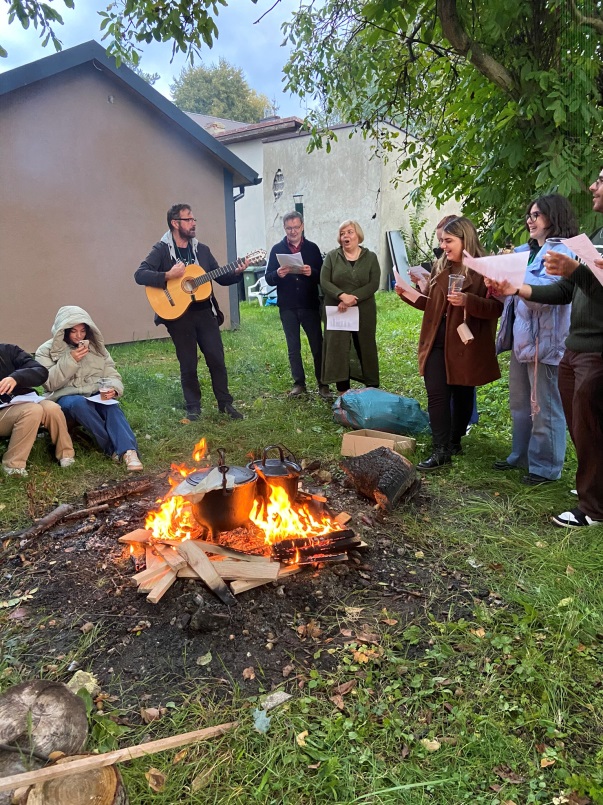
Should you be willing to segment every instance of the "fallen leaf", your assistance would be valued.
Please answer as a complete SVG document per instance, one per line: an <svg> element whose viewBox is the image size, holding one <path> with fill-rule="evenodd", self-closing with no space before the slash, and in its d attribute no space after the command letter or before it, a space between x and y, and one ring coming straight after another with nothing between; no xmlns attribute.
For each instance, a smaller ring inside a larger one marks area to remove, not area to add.
<svg viewBox="0 0 603 805"><path fill-rule="evenodd" d="M420 550L419 550L415 552L414 555L416 559L423 559L424 557L424 552Z"/></svg>
<svg viewBox="0 0 603 805"><path fill-rule="evenodd" d="M407 744L403 744L402 748L400 751L400 755L402 759L405 759L410 754L410 750Z"/></svg>
<svg viewBox="0 0 603 805"><path fill-rule="evenodd" d="M282 672L283 677L286 678L295 670L293 665L287 665L283 667Z"/></svg>
<svg viewBox="0 0 603 805"><path fill-rule="evenodd" d="M197 656L196 663L199 666L205 666L209 665L212 661L212 655L210 650L205 654L198 657Z"/></svg>
<svg viewBox="0 0 603 805"><path fill-rule="evenodd" d="M251 680L255 679L255 671L253 666L252 666L245 668L242 673L243 679L247 680Z"/></svg>
<svg viewBox="0 0 603 805"><path fill-rule="evenodd" d="M576 572L574 568L570 565L568 564L565 571L567 575L572 575Z"/></svg>
<svg viewBox="0 0 603 805"><path fill-rule="evenodd" d="M516 805L516 803L512 800L503 800L502 802L501 800L501 805Z"/></svg>
<svg viewBox="0 0 603 805"><path fill-rule="evenodd" d="M306 767L309 769L316 769L320 768L321 763L319 760L319 762L315 764L311 764Z"/></svg>
<svg viewBox="0 0 603 805"><path fill-rule="evenodd" d="M352 620L356 620L363 611L365 607L354 607L346 606L345 611L346 617Z"/></svg>
<svg viewBox="0 0 603 805"><path fill-rule="evenodd" d="M82 632L82 633L87 634L93 630L94 628L94 624L90 622L88 622L79 627Z"/></svg>
<svg viewBox="0 0 603 805"><path fill-rule="evenodd" d="M152 767L144 774L147 780L151 789L156 792L161 792L165 788L166 780L166 776L162 772L157 769Z"/></svg>
<svg viewBox="0 0 603 805"><path fill-rule="evenodd" d="M439 741L435 740L431 740L426 738L420 740L421 745L429 752L434 752L440 749L441 745Z"/></svg>
<svg viewBox="0 0 603 805"><path fill-rule="evenodd" d="M565 607L570 605L573 601L573 597L566 597L568 598L561 599L558 603L558 607Z"/></svg>
<svg viewBox="0 0 603 805"><path fill-rule="evenodd" d="M356 634L356 639L360 642L368 643L371 644L378 645L380 641L378 635L373 633L369 633L363 631Z"/></svg>
<svg viewBox="0 0 603 805"><path fill-rule="evenodd" d="M385 618L381 620L381 622L387 625L392 626L397 625L398 621L395 619Z"/></svg>
<svg viewBox="0 0 603 805"><path fill-rule="evenodd" d="M308 735L309 734L307 730L305 730L297 735L296 737L296 741L298 745L298 746L302 747L306 746L305 739Z"/></svg>
<svg viewBox="0 0 603 805"><path fill-rule="evenodd" d="M159 709L154 707L149 708L140 708L140 713L141 717L145 724L148 724L155 720L157 720L161 717L161 713Z"/></svg>
<svg viewBox="0 0 603 805"><path fill-rule="evenodd" d="M488 788L496 793L500 792L502 789L502 785L498 784L491 784Z"/></svg>
<svg viewBox="0 0 603 805"><path fill-rule="evenodd" d="M345 695L357 686L357 679L352 679L335 687L333 690L334 693L342 695Z"/></svg>
<svg viewBox="0 0 603 805"><path fill-rule="evenodd" d="M351 638L352 636L352 630L348 629L342 629L344 628L340 629L340 633L343 637L347 638Z"/></svg>
<svg viewBox="0 0 603 805"><path fill-rule="evenodd" d="M540 767L542 768L546 768L555 764L556 760L555 758L547 757L542 757L540 760Z"/></svg>
<svg viewBox="0 0 603 805"><path fill-rule="evenodd" d="M27 619L29 616L30 611L28 607L19 607L8 614L8 619L17 621Z"/></svg>
<svg viewBox="0 0 603 805"><path fill-rule="evenodd" d="M329 697L331 702L335 705L338 709L343 711L345 706L343 696L336 694L330 697Z"/></svg>
<svg viewBox="0 0 603 805"><path fill-rule="evenodd" d="M486 632L485 631L483 627L479 627L479 628L474 630L474 629L469 630L471 634L472 634L481 639L481 638L485 637Z"/></svg>
<svg viewBox="0 0 603 805"><path fill-rule="evenodd" d="M548 547L547 543L539 540L535 543L535 547L540 548L544 548Z"/></svg>
<svg viewBox="0 0 603 805"><path fill-rule="evenodd" d="M526 779L512 771L509 767L505 765L500 766L496 767L492 770L496 775L507 782L514 784L522 784Z"/></svg>
<svg viewBox="0 0 603 805"><path fill-rule="evenodd" d="M208 783L210 782L214 772L215 766L202 772L193 779L191 783L191 791L195 793L203 788L207 787Z"/></svg>
<svg viewBox="0 0 603 805"><path fill-rule="evenodd" d="M175 765L179 764L181 761L185 759L188 754L189 749L183 749L177 753L174 757L171 764Z"/></svg>

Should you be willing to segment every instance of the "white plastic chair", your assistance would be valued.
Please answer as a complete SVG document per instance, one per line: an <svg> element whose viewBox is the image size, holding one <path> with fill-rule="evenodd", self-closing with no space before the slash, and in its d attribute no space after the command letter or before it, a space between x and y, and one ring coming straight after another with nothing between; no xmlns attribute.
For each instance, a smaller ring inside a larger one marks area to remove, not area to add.
<svg viewBox="0 0 603 805"><path fill-rule="evenodd" d="M247 293L249 301L256 297L261 307L266 301L266 304L273 304L276 302L277 290L275 286L268 285L268 284L264 277L260 277L255 284L251 286L247 289Z"/></svg>

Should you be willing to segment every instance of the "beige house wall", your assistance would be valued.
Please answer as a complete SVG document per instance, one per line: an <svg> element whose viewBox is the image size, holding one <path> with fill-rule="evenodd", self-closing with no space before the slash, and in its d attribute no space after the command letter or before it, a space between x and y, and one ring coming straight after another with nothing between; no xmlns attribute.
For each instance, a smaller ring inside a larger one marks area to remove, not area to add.
<svg viewBox="0 0 603 805"><path fill-rule="evenodd" d="M119 83L89 63L3 96L0 114L0 268L2 279L0 314L3 341L15 343L30 351L47 339L59 306L71 303L86 308L110 344L166 336L165 327L155 327L144 289L134 283L133 272L167 228L165 213L172 203L189 201L198 220L198 237L209 245L220 264L227 262L223 168L202 152L198 144ZM217 294L229 325L228 289L215 285Z"/></svg>

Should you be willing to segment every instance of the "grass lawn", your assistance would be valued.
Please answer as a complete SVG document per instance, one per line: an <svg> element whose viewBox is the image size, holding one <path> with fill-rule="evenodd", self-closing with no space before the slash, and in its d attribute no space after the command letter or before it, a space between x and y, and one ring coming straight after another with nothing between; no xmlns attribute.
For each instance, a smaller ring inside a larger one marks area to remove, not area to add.
<svg viewBox="0 0 603 805"><path fill-rule="evenodd" d="M131 803L316 803L488 803L603 803L603 672L602 528L565 531L551 526L550 516L571 507L576 457L570 447L562 480L542 488L522 487L519 474L492 471L492 461L508 456L510 441L507 360L502 358L503 379L478 391L479 423L465 440L463 456L424 483L425 508L406 507L387 517L385 527L392 542L412 546L411 558L424 568L446 565L450 586L469 575L473 591L462 608L417 607L415 620L402 624L385 611L371 618L371 639L340 643L316 642L314 654L332 653L332 671L312 669L281 684L293 697L274 711L266 734L253 729L253 712L258 703L237 679L227 695L219 695L222 679L199 677L194 694L169 706L163 718L143 727L135 713L91 714L91 750L135 743L235 719L241 723L235 732L190 748L182 757L175 750L120 766ZM125 382L124 408L139 440L145 472L157 473L189 458L194 444L203 434L213 447L225 446L229 460L240 465L267 443L283 442L297 455L336 469L342 433L308 377L309 398L287 400L291 380L278 310L243 303L241 330L223 334L232 393L246 420L236 423L219 414L211 393L204 393L202 419L184 425L178 369L170 340L116 347L111 350ZM125 470L78 443L75 467L63 471L51 460L47 440L39 439L32 454L28 479L0 477L0 528L4 532L21 527L59 503L74 501L106 480L124 478ZM427 402L415 358L421 315L390 294L379 294L378 336L383 388ZM0 601L0 623L4 634L0 655L0 691L22 679L28 638L10 618L11 601ZM347 628L355 615L344 600L327 625L333 633ZM162 792L152 792L144 775L152 765L168 777ZM39 658L38 675L67 680L71 674L48 671L47 658ZM94 635L83 635L78 660L83 669ZM14 540L4 539L3 552L14 552ZM430 444L421 444L417 456L427 455ZM363 607L362 590L355 603Z"/></svg>

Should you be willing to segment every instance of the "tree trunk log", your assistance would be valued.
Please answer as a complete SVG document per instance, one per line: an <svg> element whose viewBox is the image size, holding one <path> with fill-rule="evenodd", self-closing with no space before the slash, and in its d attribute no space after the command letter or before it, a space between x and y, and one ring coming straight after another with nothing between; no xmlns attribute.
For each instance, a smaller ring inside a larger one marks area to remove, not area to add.
<svg viewBox="0 0 603 805"><path fill-rule="evenodd" d="M420 482L415 467L409 460L386 447L379 447L373 451L342 461L341 466L351 480L354 486L359 493L375 501L382 509L390 511L397 507L404 498L409 499L419 490Z"/></svg>
<svg viewBox="0 0 603 805"><path fill-rule="evenodd" d="M128 479L111 486L89 491L85 493L85 497L87 506L92 506L109 501L111 501L144 491L150 487L152 483L151 479L147 478L138 478L136 479Z"/></svg>
<svg viewBox="0 0 603 805"><path fill-rule="evenodd" d="M62 519L74 509L73 505L67 504L62 504L48 514L41 518L30 528L15 535L23 539L29 539L37 536L46 531Z"/></svg>
<svg viewBox="0 0 603 805"><path fill-rule="evenodd" d="M114 766L107 766L37 784L29 789L23 801L23 805L88 805L92 803L96 805L128 805L128 798L118 769ZM74 756L58 760L57 765L74 760L84 756Z"/></svg>

